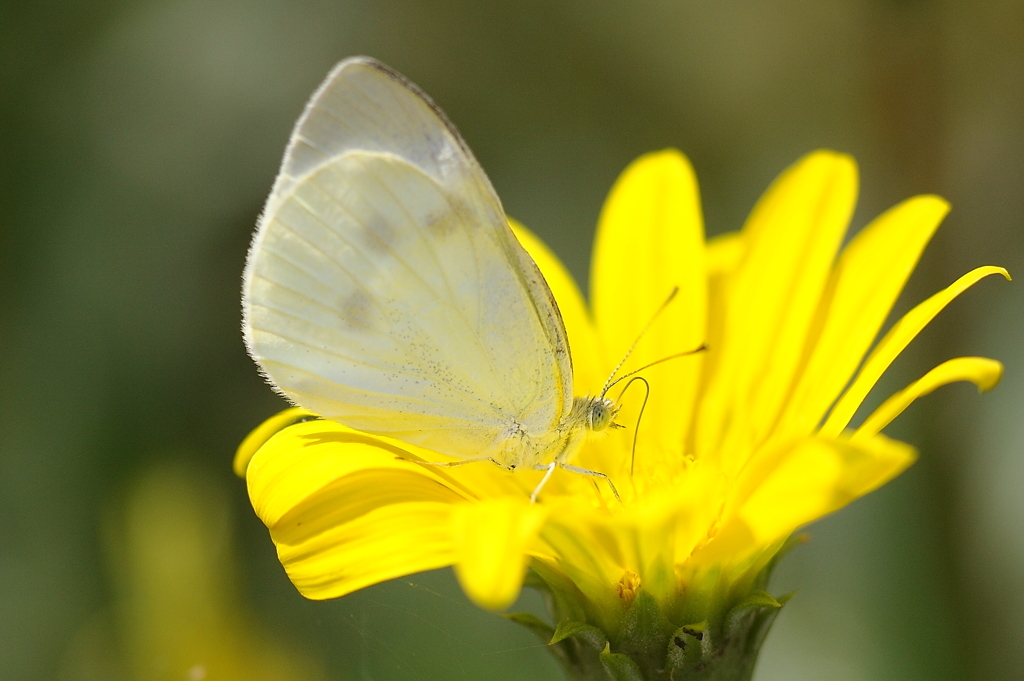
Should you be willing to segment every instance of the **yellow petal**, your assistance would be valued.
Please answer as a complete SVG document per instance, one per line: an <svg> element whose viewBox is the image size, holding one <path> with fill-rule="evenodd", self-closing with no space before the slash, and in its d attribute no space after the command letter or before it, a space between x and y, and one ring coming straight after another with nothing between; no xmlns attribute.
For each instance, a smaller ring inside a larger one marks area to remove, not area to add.
<svg viewBox="0 0 1024 681"><path fill-rule="evenodd" d="M814 429L856 370L916 265L921 253L949 209L949 203L937 196L920 196L905 201L881 215L857 235L844 250L835 268L819 313L819 333L809 341L814 344L810 357L788 404L783 430L798 435L807 434Z"/></svg>
<svg viewBox="0 0 1024 681"><path fill-rule="evenodd" d="M811 438L803 440L788 448L769 454L766 461L755 461L744 472L739 487L745 494L715 541L727 555L742 556L746 550L767 545L791 533L799 527L842 507L851 501L875 489L901 472L914 461L915 453L912 447L879 435L854 442L838 439Z"/></svg>
<svg viewBox="0 0 1024 681"><path fill-rule="evenodd" d="M601 211L592 262L591 300L595 318L609 361L618 363L674 289L679 293L652 326L624 367L624 371L700 346L705 341L707 308L703 223L696 179L689 161L678 151L669 150L643 155L626 168L615 184ZM640 437L648 451L678 456L690 418L702 356L696 355L671 361L643 373L651 383L651 396L645 412Z"/></svg>
<svg viewBox="0 0 1024 681"><path fill-rule="evenodd" d="M557 257L536 235L516 221L509 219L509 223L518 240L537 265L553 294L564 322L572 356L575 395L596 394L605 380L603 359L598 338L585 303L576 282Z"/></svg>
<svg viewBox="0 0 1024 681"><path fill-rule="evenodd" d="M452 535L456 554L455 572L464 590L470 598L480 606L494 610L504 609L514 602L520 591L526 565L526 553L544 521L546 512L542 504L532 504L522 498L504 497L454 506L451 518Z"/></svg>
<svg viewBox="0 0 1024 681"><path fill-rule="evenodd" d="M373 584L418 572L452 565L455 559L450 528L450 517L453 505L446 503L419 502L394 504L380 507L350 522L338 525L293 544L276 541L279 558L293 584L305 597L318 600L339 597Z"/></svg>
<svg viewBox="0 0 1024 681"><path fill-rule="evenodd" d="M282 411L266 420L249 434L238 447L233 462L233 471L240 477L245 477L246 469L251 459L260 447L275 434L287 427L316 417L316 415L301 407L293 407Z"/></svg>
<svg viewBox="0 0 1024 681"><path fill-rule="evenodd" d="M607 517L595 516L591 508L573 499L563 498L558 505L552 505L549 518L542 530L542 538L558 557L557 569L565 573L588 598L606 607L614 601L613 585L620 578L629 558L624 554L613 530L608 526Z"/></svg>
<svg viewBox="0 0 1024 681"><path fill-rule="evenodd" d="M624 569L639 575L644 590L660 602L668 602L679 594L675 566L688 557L698 543L705 538L719 508L719 499L710 468L698 465L692 467L681 481L671 488L653 492L604 523L604 533L593 533L602 540L597 545L607 545L613 541L617 546L615 553L621 557L620 569L615 577L620 578Z"/></svg>
<svg viewBox="0 0 1024 681"><path fill-rule="evenodd" d="M899 320L885 335L868 357L854 381L834 406L820 432L824 436L835 437L847 426L868 393L891 363L930 321L955 298L983 278L995 274L1010 278L1008 272L1000 267L987 266L977 268L961 277L951 285L918 305Z"/></svg>
<svg viewBox="0 0 1024 681"><path fill-rule="evenodd" d="M454 559L449 528L450 506L465 501L471 493L440 470L415 464L418 455L385 440L357 432L330 421L318 420L293 426L277 433L259 449L246 470L249 493L255 511L267 526L278 550L279 558L296 587L310 599L334 598L374 583L415 572L450 565Z"/></svg>
<svg viewBox="0 0 1024 681"><path fill-rule="evenodd" d="M697 460L675 484L651 491L617 509L613 515L594 513L593 505L582 500L559 499L552 505L541 535L549 551L558 556L558 569L567 574L587 598L605 608L623 608L625 603L617 601L616 584L628 573L639 577L642 588L660 602L667 602L678 596L678 578L675 570L706 537L719 512L721 504L721 488L716 470Z"/></svg>
<svg viewBox="0 0 1024 681"><path fill-rule="evenodd" d="M946 384L961 381L969 381L976 384L980 392L988 391L999 382L1003 369L1002 364L992 359L977 357L960 357L942 363L903 390L893 395L874 411L856 431L852 439L856 441L874 435L879 432L902 412L915 400Z"/></svg>
<svg viewBox="0 0 1024 681"><path fill-rule="evenodd" d="M705 353L697 395L707 394L709 381L718 373L717 365L723 356L721 351L722 339L725 332L726 318L724 312L727 308L735 272L742 262L746 247L742 231L718 235L708 240L706 251L708 286L708 307L709 313L707 321L706 341L708 349ZM692 452L696 450L694 440L695 434L692 428L685 446L686 451Z"/></svg>
<svg viewBox="0 0 1024 681"><path fill-rule="evenodd" d="M803 354L806 338L855 203L857 188L857 172L853 159L845 155L823 150L806 156L783 173L760 199L744 228L745 255L733 278L727 309L726 327L719 348L712 347L710 353L723 353L715 360L716 374L708 381L708 391L702 399L696 443L698 455L721 448L737 459L726 466L734 469L742 464L743 452L749 451L768 434L790 389L793 377ZM730 446L721 445L724 437L737 438Z"/></svg>
<svg viewBox="0 0 1024 681"><path fill-rule="evenodd" d="M742 232L730 232L713 237L708 240L706 247L706 263L707 275L709 279L726 274L730 274L738 268L742 261L745 251L745 243Z"/></svg>
<svg viewBox="0 0 1024 681"><path fill-rule="evenodd" d="M247 481L251 501L257 514L280 541L297 541L309 534L346 521L382 505L407 501L458 501L469 495L455 489L449 480L441 477L443 469L429 469L413 462L415 456L378 438L351 430L330 421L314 421L297 425L279 433L262 446L248 466Z"/></svg>

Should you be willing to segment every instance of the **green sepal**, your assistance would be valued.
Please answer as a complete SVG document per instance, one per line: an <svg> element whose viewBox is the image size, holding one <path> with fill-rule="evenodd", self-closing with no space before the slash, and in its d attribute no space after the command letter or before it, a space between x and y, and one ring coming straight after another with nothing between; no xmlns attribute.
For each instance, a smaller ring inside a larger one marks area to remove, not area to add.
<svg viewBox="0 0 1024 681"><path fill-rule="evenodd" d="M543 593L553 620L560 623L557 628L546 627L543 639L562 667L567 678L582 681L609 681L598 654L607 643L604 633L599 628L584 624L588 619L582 604L586 599L576 586L562 574L541 561L535 559L526 574L524 585L533 587ZM534 632L540 634L539 629Z"/></svg>
<svg viewBox="0 0 1024 681"><path fill-rule="evenodd" d="M607 643L604 649L598 656L605 670L613 681L646 681L640 669L636 663L626 655L618 653L614 653L610 652L610 647Z"/></svg>
<svg viewBox="0 0 1024 681"><path fill-rule="evenodd" d="M579 681L608 681L604 666L599 657L600 651L608 647L608 643L603 633L597 627L567 620L552 635L548 648L555 656L564 669L567 678Z"/></svg>
<svg viewBox="0 0 1024 681"><path fill-rule="evenodd" d="M527 582L545 595L552 620L559 624L553 628L530 617L522 623L533 628L538 635L550 632L548 649L557 657L569 679L580 681L751 681L759 650L777 614L792 595L773 598L765 589L769 575L782 554L807 539L803 535L780 540L768 549L776 555L753 561L737 576L726 577L716 569L708 569L676 597L660 603L642 587L632 599L598 603L587 598L579 588L553 565L536 559Z"/></svg>
<svg viewBox="0 0 1024 681"><path fill-rule="evenodd" d="M556 644L570 637L575 637L599 652L608 645L607 639L604 633L597 627L581 622L567 620L559 623L548 641L549 645Z"/></svg>
<svg viewBox="0 0 1024 681"><path fill-rule="evenodd" d="M552 627L534 614L527 612L502 614L503 617L528 629L544 642L547 643L551 638L555 631Z"/></svg>
<svg viewBox="0 0 1024 681"><path fill-rule="evenodd" d="M671 677L687 678L678 672L695 670L709 659L713 651L707 621L681 626L673 633L669 640L666 658L666 665L671 672Z"/></svg>
<svg viewBox="0 0 1024 681"><path fill-rule="evenodd" d="M617 651L629 656L639 667L646 678L655 678L664 665L665 647L666 637L677 628L668 621L654 597L645 591L640 589L625 615L621 629L617 638Z"/></svg>
<svg viewBox="0 0 1024 681"><path fill-rule="evenodd" d="M747 630L751 621L756 614L763 610L778 609L782 607L781 603L765 591L754 591L748 595L728 612L725 620L726 624L726 635L730 637L739 635Z"/></svg>
<svg viewBox="0 0 1024 681"><path fill-rule="evenodd" d="M556 620L586 621L588 617L581 603L586 600L574 583L562 574L546 565L543 561L536 560L531 563L531 568L527 571L524 585L538 589L545 595L549 611Z"/></svg>
<svg viewBox="0 0 1024 681"><path fill-rule="evenodd" d="M730 610L726 617L726 625L729 637L739 644L739 653L744 656L755 659L772 624L781 609L794 593L787 594L776 599L763 591L754 591Z"/></svg>
<svg viewBox="0 0 1024 681"><path fill-rule="evenodd" d="M523 587L530 587L545 592L550 593L551 589L547 582L531 567L524 573Z"/></svg>

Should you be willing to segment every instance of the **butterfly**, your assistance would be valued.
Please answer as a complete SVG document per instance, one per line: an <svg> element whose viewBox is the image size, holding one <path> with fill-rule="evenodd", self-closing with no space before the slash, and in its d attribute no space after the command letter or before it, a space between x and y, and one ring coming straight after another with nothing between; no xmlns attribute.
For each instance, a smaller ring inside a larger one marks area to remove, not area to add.
<svg viewBox="0 0 1024 681"><path fill-rule="evenodd" d="M251 245L243 277L243 328L246 347L268 381L290 401L353 429L403 441L453 458L445 467L486 460L510 471L527 468L547 471L531 496L533 501L556 467L605 480L619 496L607 475L569 464L589 433L613 427L618 407L606 395L612 378L598 396L573 397L573 362L558 305L538 268L515 237L493 187L454 126L425 93L394 70L371 58L355 57L339 62L314 94L296 124Z"/></svg>

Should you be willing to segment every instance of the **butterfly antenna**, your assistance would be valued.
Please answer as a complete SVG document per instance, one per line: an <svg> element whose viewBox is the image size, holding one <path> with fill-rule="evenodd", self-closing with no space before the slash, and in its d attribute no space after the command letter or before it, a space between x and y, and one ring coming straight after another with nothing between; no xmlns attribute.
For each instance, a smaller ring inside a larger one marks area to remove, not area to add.
<svg viewBox="0 0 1024 681"><path fill-rule="evenodd" d="M635 456L640 424L650 395L650 386L648 381L644 377L636 376L626 384L620 393L616 402L620 403L624 394L634 382L639 381L643 382L645 389L645 395L636 422L631 452L630 475L633 476L635 463Z"/></svg>
<svg viewBox="0 0 1024 681"><path fill-rule="evenodd" d="M679 292L679 287L675 286L665 300L655 312L609 376L600 394L603 396L617 381L613 382L614 377L628 359L646 333L664 310Z"/></svg>
<svg viewBox="0 0 1024 681"><path fill-rule="evenodd" d="M649 368L674 359L691 355L708 350L708 346L705 342L696 348L686 351L674 354L657 360L635 370L631 371L608 383L602 394L615 385L625 379L635 375Z"/></svg>

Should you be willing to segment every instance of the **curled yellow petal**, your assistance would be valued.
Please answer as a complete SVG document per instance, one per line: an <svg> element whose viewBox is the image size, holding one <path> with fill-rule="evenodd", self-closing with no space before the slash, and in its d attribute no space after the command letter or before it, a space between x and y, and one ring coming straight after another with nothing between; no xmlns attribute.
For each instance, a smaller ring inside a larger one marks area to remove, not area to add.
<svg viewBox="0 0 1024 681"><path fill-rule="evenodd" d="M415 449L406 451L383 439L351 430L332 421L319 420L295 425L276 433L259 448L247 467L246 476L253 509L269 529L281 561L296 587L307 597L317 599L337 597L378 582L419 571L451 565L454 560L449 525L450 508L466 500L468 493L440 470L417 465Z"/></svg>
<svg viewBox="0 0 1024 681"><path fill-rule="evenodd" d="M874 435L879 432L909 406L917 398L928 394L939 387L953 382L968 381L975 383L981 393L994 387L1001 378L1003 367L1001 363L992 359L977 357L960 357L942 363L903 390L893 395L874 411L856 431L851 439L855 441Z"/></svg>
<svg viewBox="0 0 1024 681"><path fill-rule="evenodd" d="M266 420L249 433L239 446L236 452L233 462L233 471L240 477L245 477L247 465L262 445L274 435L288 426L316 417L312 412L300 407L293 407L282 411Z"/></svg>
<svg viewBox="0 0 1024 681"><path fill-rule="evenodd" d="M997 273L1010 280L1009 274L1003 267L985 266L976 269L962 276L954 283L918 305L900 319L885 335L867 359L854 381L834 406L820 432L823 436L836 437L847 426L858 408L877 381L895 359L932 319L954 299L981 279Z"/></svg>
<svg viewBox="0 0 1024 681"><path fill-rule="evenodd" d="M461 504L454 507L451 517L451 529L456 558L455 572L464 590L471 599L482 607L494 610L504 609L514 602L520 591L526 565L526 551L537 535L546 516L546 509L540 504L532 504L523 498L502 497L471 504Z"/></svg>
<svg viewBox="0 0 1024 681"><path fill-rule="evenodd" d="M949 204L938 196L919 196L905 201L882 214L858 234L843 251L835 267L819 312L818 331L809 341L814 346L787 406L782 428L795 434L806 434L813 430L858 367L913 270L923 250L949 209Z"/></svg>
<svg viewBox="0 0 1024 681"><path fill-rule="evenodd" d="M247 481L251 501L258 516L282 541L291 541L293 532L304 536L321 528L357 517L377 507L399 502L438 501L459 501L465 497L446 479L438 476L443 469L426 468L413 462L413 456L379 438L358 432L329 421L315 421L297 425L279 433L260 448L248 466Z"/></svg>

